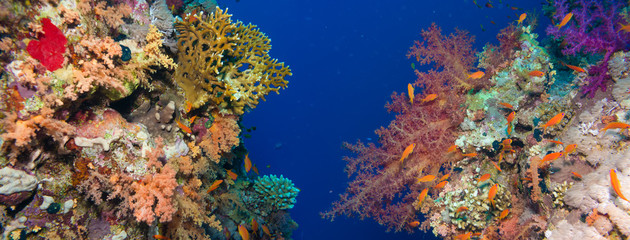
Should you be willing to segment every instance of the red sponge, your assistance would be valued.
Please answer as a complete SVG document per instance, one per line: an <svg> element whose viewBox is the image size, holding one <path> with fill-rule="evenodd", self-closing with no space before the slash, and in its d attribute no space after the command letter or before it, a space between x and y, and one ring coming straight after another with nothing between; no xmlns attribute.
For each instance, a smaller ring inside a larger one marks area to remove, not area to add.
<svg viewBox="0 0 630 240"><path fill-rule="evenodd" d="M39 35L38 40L29 41L26 51L34 58L40 61L49 71L53 71L62 67L64 60L63 54L65 53L67 40L62 31L53 24L52 24L50 19L44 17L41 21L44 34Z"/></svg>

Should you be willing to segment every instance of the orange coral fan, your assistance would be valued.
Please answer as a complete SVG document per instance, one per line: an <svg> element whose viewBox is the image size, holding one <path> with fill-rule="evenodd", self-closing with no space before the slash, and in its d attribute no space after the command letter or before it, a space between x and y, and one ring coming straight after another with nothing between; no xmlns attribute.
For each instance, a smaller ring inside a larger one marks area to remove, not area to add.
<svg viewBox="0 0 630 240"><path fill-rule="evenodd" d="M284 88L288 82L283 79L291 74L290 69L268 55L271 46L269 38L258 30L255 25L245 25L241 22L233 23L230 15L217 7L215 11L208 16L193 15L185 17L184 21L178 21L175 26L179 33L178 44L179 64L174 77L177 82L194 108L199 108L211 100L211 105L229 113L242 114L245 108L254 108L265 95L272 91L277 93L280 88ZM200 92L199 88L205 90Z"/></svg>

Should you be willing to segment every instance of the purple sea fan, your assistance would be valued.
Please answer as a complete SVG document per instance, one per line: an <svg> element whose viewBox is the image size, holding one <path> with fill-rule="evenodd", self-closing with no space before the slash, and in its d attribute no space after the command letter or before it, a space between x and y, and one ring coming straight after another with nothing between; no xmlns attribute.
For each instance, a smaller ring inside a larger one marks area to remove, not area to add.
<svg viewBox="0 0 630 240"><path fill-rule="evenodd" d="M621 24L626 22L621 16L619 12L623 5L623 1L615 0L608 1L586 0L573 1L569 0L556 0L553 5L556 10L552 18L554 22L559 23L569 13L573 13L572 19L564 26L560 28L556 26L549 26L546 31L550 35L557 39L563 39L566 45L561 52L566 55L575 55L579 53L590 54L604 54L602 61L596 66L589 68L589 78L587 78L587 84L582 88L582 92L592 98L598 89L606 90L606 81L611 78L607 73L607 62L614 52L626 48L630 42L630 37L628 33L624 31L619 31Z"/></svg>

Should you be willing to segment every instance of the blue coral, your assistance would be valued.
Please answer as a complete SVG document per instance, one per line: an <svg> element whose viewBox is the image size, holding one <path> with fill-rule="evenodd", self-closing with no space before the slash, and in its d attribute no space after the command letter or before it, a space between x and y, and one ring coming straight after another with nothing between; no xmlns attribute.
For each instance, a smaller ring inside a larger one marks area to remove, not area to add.
<svg viewBox="0 0 630 240"><path fill-rule="evenodd" d="M258 207L266 208L272 211L288 209L292 209L296 202L296 198L300 190L296 188L290 179L284 178L281 174L278 178L276 175L265 175L255 180L253 188L255 192L253 199Z"/></svg>

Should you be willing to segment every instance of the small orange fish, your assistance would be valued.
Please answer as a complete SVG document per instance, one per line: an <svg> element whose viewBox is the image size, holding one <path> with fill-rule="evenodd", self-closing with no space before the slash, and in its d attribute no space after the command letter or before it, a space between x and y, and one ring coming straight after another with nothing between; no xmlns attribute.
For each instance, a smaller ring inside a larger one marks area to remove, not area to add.
<svg viewBox="0 0 630 240"><path fill-rule="evenodd" d="M236 180L238 176L238 175L230 170L227 170L227 174L229 175L232 180Z"/></svg>
<svg viewBox="0 0 630 240"><path fill-rule="evenodd" d="M548 141L559 145L563 145L564 143L559 141L553 140L548 140Z"/></svg>
<svg viewBox="0 0 630 240"><path fill-rule="evenodd" d="M495 163L493 162L491 162L494 166L499 172L502 172L501 168Z"/></svg>
<svg viewBox="0 0 630 240"><path fill-rule="evenodd" d="M494 25L495 24L497 24L495 22L491 20L490 23Z"/></svg>
<svg viewBox="0 0 630 240"><path fill-rule="evenodd" d="M489 2L488 2L484 5L488 8L493 8L493 5Z"/></svg>
<svg viewBox="0 0 630 240"><path fill-rule="evenodd" d="M504 108L513 109L513 106L510 104L502 102L499 102L501 103L497 103L500 105L504 107Z"/></svg>
<svg viewBox="0 0 630 240"><path fill-rule="evenodd" d="M537 70L536 70L529 72L528 75L531 76L537 77L541 77L545 76L545 73L541 71Z"/></svg>
<svg viewBox="0 0 630 240"><path fill-rule="evenodd" d="M258 175L259 175L259 173L258 169L255 164L252 166L252 170Z"/></svg>
<svg viewBox="0 0 630 240"><path fill-rule="evenodd" d="M191 134L192 132L190 128L186 126L176 119L177 120L175 120L179 128L186 133Z"/></svg>
<svg viewBox="0 0 630 240"><path fill-rule="evenodd" d="M512 7L514 6L510 7L512 10L519 10L519 8L517 7Z"/></svg>
<svg viewBox="0 0 630 240"><path fill-rule="evenodd" d="M432 101L436 99L437 98L437 94L428 94L428 95L420 101L424 102L422 103Z"/></svg>
<svg viewBox="0 0 630 240"><path fill-rule="evenodd" d="M504 210L500 213L499 220L501 220L505 218L509 213L509 209L506 209Z"/></svg>
<svg viewBox="0 0 630 240"><path fill-rule="evenodd" d="M547 123L543 125L544 131L546 131L546 128L557 124L562 120L565 115L565 113L559 113L550 119Z"/></svg>
<svg viewBox="0 0 630 240"><path fill-rule="evenodd" d="M608 124L603 128L599 131L602 132L602 131L604 132L610 129L621 129L620 133L622 133L624 129L625 130L630 128L630 125L628 124L623 123L619 122L612 122Z"/></svg>
<svg viewBox="0 0 630 240"><path fill-rule="evenodd" d="M185 109L185 113L187 113L191 111L192 107L192 103L188 101L186 101L186 105L184 111Z"/></svg>
<svg viewBox="0 0 630 240"><path fill-rule="evenodd" d="M491 203L493 207L494 205L494 198L497 192L498 188L498 184L494 184L489 190L488 194L488 198L487 198Z"/></svg>
<svg viewBox="0 0 630 240"><path fill-rule="evenodd" d="M506 118L508 125L511 124L511 123L513 120L515 116L515 112L513 110Z"/></svg>
<svg viewBox="0 0 630 240"><path fill-rule="evenodd" d="M581 175L577 173L572 171L571 173L576 177L582 179L583 178L582 175Z"/></svg>
<svg viewBox="0 0 630 240"><path fill-rule="evenodd" d="M539 162L543 163L544 162L556 160L558 158L563 155L563 152L554 152L556 153L551 153L544 156L542 160Z"/></svg>
<svg viewBox="0 0 630 240"><path fill-rule="evenodd" d="M450 174L445 174L447 175L442 176L439 181L440 182L441 182L449 178L450 176Z"/></svg>
<svg viewBox="0 0 630 240"><path fill-rule="evenodd" d="M251 170L252 164L252 163L249 157L248 156L247 154L244 160L244 165L246 172L249 172Z"/></svg>
<svg viewBox="0 0 630 240"><path fill-rule="evenodd" d="M521 180L526 181L531 181L533 180L529 177L523 177L525 178L521 178Z"/></svg>
<svg viewBox="0 0 630 240"><path fill-rule="evenodd" d="M478 179L477 180L478 182L482 182L488 180L491 176L491 174L487 173L483 175Z"/></svg>
<svg viewBox="0 0 630 240"><path fill-rule="evenodd" d="M224 181L222 180L215 180L212 185L211 185L207 191L207 193L209 193L219 187L219 185Z"/></svg>
<svg viewBox="0 0 630 240"><path fill-rule="evenodd" d="M226 226L225 225L223 231L226 238L226 239L230 239L231 235L229 230L228 230Z"/></svg>
<svg viewBox="0 0 630 240"><path fill-rule="evenodd" d="M467 157L476 157L477 155L477 153L469 153L467 154L462 154L462 156Z"/></svg>
<svg viewBox="0 0 630 240"><path fill-rule="evenodd" d="M418 181L416 182L428 182L432 181L437 177L433 175L427 175L421 178L418 178Z"/></svg>
<svg viewBox="0 0 630 240"><path fill-rule="evenodd" d="M486 74L482 71L478 71L476 72L475 72L471 74L467 74L467 78L465 79L470 79L468 78L475 79L479 79L481 78Z"/></svg>
<svg viewBox="0 0 630 240"><path fill-rule="evenodd" d="M566 146L564 150L564 153L568 155L570 153L574 152L576 150L577 144L572 144L567 146Z"/></svg>
<svg viewBox="0 0 630 240"><path fill-rule="evenodd" d="M447 153L456 151L457 149L457 145L454 144L452 145L447 149Z"/></svg>
<svg viewBox="0 0 630 240"><path fill-rule="evenodd" d="M426 189L422 190L418 197L418 204L420 207L425 197L427 196L428 192L428 188L424 188Z"/></svg>
<svg viewBox="0 0 630 240"><path fill-rule="evenodd" d="M412 84L410 82L408 85L408 94L410 99L410 103L413 104L414 96L415 96L414 93L414 88Z"/></svg>
<svg viewBox="0 0 630 240"><path fill-rule="evenodd" d="M416 227L420 225L420 222L418 221L412 221L414 222L410 222L409 225L411 227Z"/></svg>
<svg viewBox="0 0 630 240"><path fill-rule="evenodd" d="M435 186L434 185L434 189L440 189L444 187L448 182L449 181L443 181L439 183Z"/></svg>
<svg viewBox="0 0 630 240"><path fill-rule="evenodd" d="M522 13L519 17L519 19L517 21L518 24L521 24L526 17L527 15L526 13ZM512 10L517 10L515 9L514 9Z"/></svg>
<svg viewBox="0 0 630 240"><path fill-rule="evenodd" d="M161 240L169 240L169 238L165 236L157 234L153 236L153 238Z"/></svg>
<svg viewBox="0 0 630 240"><path fill-rule="evenodd" d="M413 151L416 145L417 144L413 143L406 147L402 154L400 161L402 163Z"/></svg>
<svg viewBox="0 0 630 240"><path fill-rule="evenodd" d="M469 208L465 206L463 206L459 207L456 211L456 213L458 213L462 211L466 211L470 209Z"/></svg>
<svg viewBox="0 0 630 240"><path fill-rule="evenodd" d="M626 32L630 32L630 24L622 25L624 24L618 23L622 26L621 27L618 31L617 29L617 32L622 31L622 30Z"/></svg>
<svg viewBox="0 0 630 240"><path fill-rule="evenodd" d="M259 226L259 225L255 218L252 218L251 222L252 228L253 233L256 235L258 234Z"/></svg>
<svg viewBox="0 0 630 240"><path fill-rule="evenodd" d="M565 64L564 62L561 62L561 64L577 72L585 72L587 71L582 68L572 65Z"/></svg>
<svg viewBox="0 0 630 240"><path fill-rule="evenodd" d="M270 231L266 225L262 225L261 223L261 227L263 231L263 232L269 236L271 236L271 235Z"/></svg>
<svg viewBox="0 0 630 240"><path fill-rule="evenodd" d="M567 14L566 14L562 20L557 26L558 29L564 26L569 22L573 15L573 13L569 13Z"/></svg>
<svg viewBox="0 0 630 240"><path fill-rule="evenodd" d="M467 240L471 238L472 234L472 232L468 232L468 233L458 235L453 238L456 240Z"/></svg>
<svg viewBox="0 0 630 240"><path fill-rule="evenodd" d="M189 121L192 126L192 122L193 124L194 122L197 117L198 116L194 116L190 118Z"/></svg>
<svg viewBox="0 0 630 240"><path fill-rule="evenodd" d="M475 233L473 233L472 236L475 237L481 236L481 233L479 232Z"/></svg>
<svg viewBox="0 0 630 240"><path fill-rule="evenodd" d="M238 227L238 231L240 235L243 240L249 240L250 238L249 233L246 227L242 224L241 223Z"/></svg>
<svg viewBox="0 0 630 240"><path fill-rule="evenodd" d="M610 171L610 180L613 188L618 196L626 201L630 202L621 192L620 189L620 184L615 171L616 170L612 169Z"/></svg>

